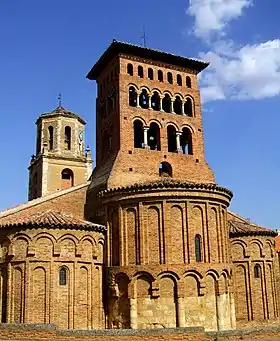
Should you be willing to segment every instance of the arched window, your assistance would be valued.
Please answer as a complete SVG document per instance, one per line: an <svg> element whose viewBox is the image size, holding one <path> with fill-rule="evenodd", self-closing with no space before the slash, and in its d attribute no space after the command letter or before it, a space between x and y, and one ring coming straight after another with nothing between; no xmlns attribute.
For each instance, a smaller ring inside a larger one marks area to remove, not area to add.
<svg viewBox="0 0 280 341"><path fill-rule="evenodd" d="M171 99L169 95L167 94L166 93L162 101L162 107L163 111L167 112L168 113L172 112L171 111Z"/></svg>
<svg viewBox="0 0 280 341"><path fill-rule="evenodd" d="M139 120L135 120L133 126L134 124L134 147L137 148L143 148L144 144L144 136L143 123Z"/></svg>
<svg viewBox="0 0 280 341"><path fill-rule="evenodd" d="M151 150L160 150L160 129L158 125L154 122L152 122L148 131L148 146L149 146Z"/></svg>
<svg viewBox="0 0 280 341"><path fill-rule="evenodd" d="M53 150L53 134L54 130L53 126L49 126L48 129L48 149L49 151Z"/></svg>
<svg viewBox="0 0 280 341"><path fill-rule="evenodd" d="M201 243L201 237L198 233L195 237L195 254L196 262L201 262L202 260Z"/></svg>
<svg viewBox="0 0 280 341"><path fill-rule="evenodd" d="M192 135L191 131L187 128L183 128L181 137L180 142L181 140L181 146L183 153L184 154L193 155L192 137Z"/></svg>
<svg viewBox="0 0 280 341"><path fill-rule="evenodd" d="M137 105L137 93L134 87L130 87L129 90L129 105L133 107L136 107Z"/></svg>
<svg viewBox="0 0 280 341"><path fill-rule="evenodd" d="M193 115L192 100L189 98L188 97L184 105L184 114L188 116L192 117Z"/></svg>
<svg viewBox="0 0 280 341"><path fill-rule="evenodd" d="M65 150L71 150L71 128L68 126L65 127L65 131L64 142Z"/></svg>
<svg viewBox="0 0 280 341"><path fill-rule="evenodd" d="M179 74L177 74L177 85L182 86L182 76Z"/></svg>
<svg viewBox="0 0 280 341"><path fill-rule="evenodd" d="M261 266L258 264L257 263L254 267L254 278L261 278Z"/></svg>
<svg viewBox="0 0 280 341"><path fill-rule="evenodd" d="M133 76L133 65L129 63L127 66L127 71L128 75Z"/></svg>
<svg viewBox="0 0 280 341"><path fill-rule="evenodd" d="M158 111L160 110L160 97L157 91L156 90L153 94L153 95L151 99L151 105L153 110Z"/></svg>
<svg viewBox="0 0 280 341"><path fill-rule="evenodd" d="M174 112L177 114L181 115L182 113L182 101L180 97L178 96L176 96L174 103Z"/></svg>
<svg viewBox="0 0 280 341"><path fill-rule="evenodd" d="M158 81L163 82L163 74L162 70L158 70Z"/></svg>
<svg viewBox="0 0 280 341"><path fill-rule="evenodd" d="M167 75L167 79L168 83L173 84L173 77L171 72L168 72Z"/></svg>
<svg viewBox="0 0 280 341"><path fill-rule="evenodd" d="M107 108L109 114L110 113L115 109L116 97L116 92L114 88L113 89L108 96L107 104Z"/></svg>
<svg viewBox="0 0 280 341"><path fill-rule="evenodd" d="M37 129L37 136L36 151L37 156L41 151L42 135L41 130L41 126L38 126Z"/></svg>
<svg viewBox="0 0 280 341"><path fill-rule="evenodd" d="M72 170L70 169L63 169L61 175L61 188L62 190L67 189L73 187L74 183L74 175Z"/></svg>
<svg viewBox="0 0 280 341"><path fill-rule="evenodd" d="M177 152L176 135L176 130L174 126L170 125L167 127L168 143L168 152Z"/></svg>
<svg viewBox="0 0 280 341"><path fill-rule="evenodd" d="M139 103L140 107L145 108L143 109L147 109L149 106L149 97L146 89L143 89L139 97Z"/></svg>
<svg viewBox="0 0 280 341"><path fill-rule="evenodd" d="M159 176L164 177L172 177L172 166L167 162L162 162L161 164L160 162L159 171Z"/></svg>
<svg viewBox="0 0 280 341"><path fill-rule="evenodd" d="M186 78L186 87L191 88L191 79L188 75Z"/></svg>
<svg viewBox="0 0 280 341"><path fill-rule="evenodd" d="M148 78L151 80L155 79L154 78L153 73L153 69L152 68L148 68Z"/></svg>
<svg viewBox="0 0 280 341"><path fill-rule="evenodd" d="M65 267L63 267L59 269L59 285L66 285L67 283L67 271Z"/></svg>
<svg viewBox="0 0 280 341"><path fill-rule="evenodd" d="M141 78L145 77L144 76L143 67L142 66L138 66L138 76Z"/></svg>

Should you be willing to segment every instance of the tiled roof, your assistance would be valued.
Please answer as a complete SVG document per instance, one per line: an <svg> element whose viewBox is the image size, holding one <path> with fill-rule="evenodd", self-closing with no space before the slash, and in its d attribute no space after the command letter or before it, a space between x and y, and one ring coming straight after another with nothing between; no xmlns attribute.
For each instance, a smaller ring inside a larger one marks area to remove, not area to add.
<svg viewBox="0 0 280 341"><path fill-rule="evenodd" d="M213 183L202 183L184 182L175 180L171 180L167 179L169 180L164 180L148 182L144 183L137 183L133 185L121 187L112 188L105 190L99 192L98 194L101 198L102 196L116 193L139 192L149 190L162 190L171 189L196 190L217 192L223 192L231 198L234 194L229 189L219 186Z"/></svg>
<svg viewBox="0 0 280 341"><path fill-rule="evenodd" d="M64 228L80 228L94 230L101 232L103 232L106 230L105 226L96 224L91 222L80 219L75 218L65 214L51 210L43 212L39 212L35 214L28 216L18 217L13 219L13 217L9 220L2 223L0 221L0 228L26 227L41 227Z"/></svg>
<svg viewBox="0 0 280 341"><path fill-rule="evenodd" d="M60 115L65 117L74 118L78 119L81 123L85 124L86 122L78 115L68 110L61 106L59 106L51 112L49 113L44 113L40 115L37 121L37 122L41 119L47 117L57 116Z"/></svg>
<svg viewBox="0 0 280 341"><path fill-rule="evenodd" d="M261 227L231 212L228 212L228 216L229 234L230 237L244 236L263 235L275 237L277 234L276 232L272 230L267 228Z"/></svg>
<svg viewBox="0 0 280 341"><path fill-rule="evenodd" d="M165 52L124 42L114 40L112 42L89 72L87 78L92 80L97 78L100 73L103 69L113 58L119 54L123 54L153 60L156 62L171 64L181 67L187 68L195 70L199 72L206 68L210 63L191 58L188 58Z"/></svg>

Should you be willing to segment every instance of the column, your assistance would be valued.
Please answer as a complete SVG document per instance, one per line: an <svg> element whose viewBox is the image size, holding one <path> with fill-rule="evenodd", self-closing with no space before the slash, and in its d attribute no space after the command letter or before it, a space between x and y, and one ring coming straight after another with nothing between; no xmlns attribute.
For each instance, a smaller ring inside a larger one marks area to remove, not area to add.
<svg viewBox="0 0 280 341"><path fill-rule="evenodd" d="M182 115L186 115L184 111L184 107L185 101L182 101Z"/></svg>
<svg viewBox="0 0 280 341"><path fill-rule="evenodd" d="M149 96L148 99L148 107L150 110L154 110L152 108L152 96Z"/></svg>
<svg viewBox="0 0 280 341"><path fill-rule="evenodd" d="M176 144L177 152L180 152L181 150L181 149L180 146L181 148L180 138L182 134L182 132L180 131L176 131Z"/></svg>
<svg viewBox="0 0 280 341"><path fill-rule="evenodd" d="M139 108L140 108L139 101L140 92L137 92L136 101L136 107Z"/></svg>
<svg viewBox="0 0 280 341"><path fill-rule="evenodd" d="M178 317L178 327L180 328L184 328L185 326L185 308L184 299L183 297L179 297L177 300Z"/></svg>
<svg viewBox="0 0 280 341"><path fill-rule="evenodd" d="M236 329L236 316L235 307L234 292L232 292L232 289L229 293L230 307L230 311L231 327L232 329Z"/></svg>
<svg viewBox="0 0 280 341"><path fill-rule="evenodd" d="M218 331L223 330L224 330L224 307L225 301L224 303L223 296L225 296L221 294L217 294L216 297L217 316Z"/></svg>
<svg viewBox="0 0 280 341"><path fill-rule="evenodd" d="M148 148L148 134L149 126L145 126L143 127L144 131L144 148Z"/></svg>
<svg viewBox="0 0 280 341"><path fill-rule="evenodd" d="M131 298L129 299L130 305L130 325L131 329L137 329L137 299L133 298Z"/></svg>
<svg viewBox="0 0 280 341"><path fill-rule="evenodd" d="M159 110L162 112L164 112L164 110L162 108L162 103L164 96L160 96L159 106Z"/></svg>
<svg viewBox="0 0 280 341"><path fill-rule="evenodd" d="M171 113L174 114L174 101L175 100L171 99Z"/></svg>

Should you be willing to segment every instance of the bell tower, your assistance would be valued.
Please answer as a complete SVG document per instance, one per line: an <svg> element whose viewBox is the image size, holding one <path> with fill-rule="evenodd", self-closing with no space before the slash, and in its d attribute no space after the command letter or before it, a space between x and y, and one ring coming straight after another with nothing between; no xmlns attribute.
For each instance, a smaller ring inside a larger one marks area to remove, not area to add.
<svg viewBox="0 0 280 341"><path fill-rule="evenodd" d="M97 154L96 168L93 173L92 180L92 186L101 185L106 188L130 185L140 182L160 180L164 177L179 181L211 183L215 182L213 173L205 160L200 95L197 79L197 74L209 65L207 63L125 43L114 40L88 74L87 78L97 81L98 89L96 121L97 125Z"/></svg>
<svg viewBox="0 0 280 341"><path fill-rule="evenodd" d="M62 107L60 98L59 105L53 112L41 114L36 122L37 128L37 133L36 154L32 156L29 168L29 200L30 200L81 184L86 183L90 176L92 169L92 161L89 148L85 149L84 143L85 125L85 121L79 116Z"/></svg>

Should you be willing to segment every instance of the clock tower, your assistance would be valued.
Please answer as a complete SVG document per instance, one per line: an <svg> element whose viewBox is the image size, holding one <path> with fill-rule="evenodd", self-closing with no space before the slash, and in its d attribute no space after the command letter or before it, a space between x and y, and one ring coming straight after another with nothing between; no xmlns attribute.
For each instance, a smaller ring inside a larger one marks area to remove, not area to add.
<svg viewBox="0 0 280 341"><path fill-rule="evenodd" d="M84 138L86 122L78 115L63 108L60 101L58 107L51 112L42 114L36 121L37 129L37 133L36 154L32 156L29 168L29 201L55 192L86 183L91 174L92 168L92 161L89 148L85 149Z"/></svg>

